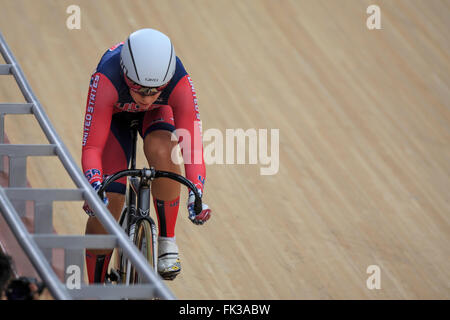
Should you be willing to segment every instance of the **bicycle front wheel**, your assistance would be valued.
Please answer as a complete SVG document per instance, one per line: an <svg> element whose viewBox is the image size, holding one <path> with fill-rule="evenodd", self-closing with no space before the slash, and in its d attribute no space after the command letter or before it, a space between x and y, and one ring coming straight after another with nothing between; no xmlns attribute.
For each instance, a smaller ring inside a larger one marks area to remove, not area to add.
<svg viewBox="0 0 450 320"><path fill-rule="evenodd" d="M156 230L154 222L150 219L142 219L137 222L134 242L136 246L139 250L144 256L151 266L155 269L156 267L156 263L155 259L156 255L156 233L155 235ZM130 282L135 284L143 282L137 271L133 266L131 272Z"/></svg>

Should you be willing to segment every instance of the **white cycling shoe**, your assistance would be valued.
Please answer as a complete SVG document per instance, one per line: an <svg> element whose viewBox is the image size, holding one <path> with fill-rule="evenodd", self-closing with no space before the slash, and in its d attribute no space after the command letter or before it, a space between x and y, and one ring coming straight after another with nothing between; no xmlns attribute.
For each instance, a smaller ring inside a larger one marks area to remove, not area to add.
<svg viewBox="0 0 450 320"><path fill-rule="evenodd" d="M181 265L178 252L178 247L175 241L175 238L158 237L158 259L157 266L158 272L163 279L168 280L173 280L181 271Z"/></svg>

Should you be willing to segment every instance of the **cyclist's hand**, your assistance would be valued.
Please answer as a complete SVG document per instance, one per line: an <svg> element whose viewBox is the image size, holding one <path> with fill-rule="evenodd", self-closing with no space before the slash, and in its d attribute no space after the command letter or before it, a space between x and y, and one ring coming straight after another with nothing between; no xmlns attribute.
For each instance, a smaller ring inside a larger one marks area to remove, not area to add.
<svg viewBox="0 0 450 320"><path fill-rule="evenodd" d="M203 224L210 218L211 214L211 210L206 204L202 203L202 210L197 216L194 210L195 194L190 189L189 194L189 196L187 206L188 208L189 218L193 223L197 225L201 225ZM201 191L200 194L201 196Z"/></svg>
<svg viewBox="0 0 450 320"><path fill-rule="evenodd" d="M90 216L94 216L95 214L88 204L86 200L83 206L84 211ZM94 189L97 192L101 187L101 183L98 181L96 181L91 184L91 185ZM107 198L105 193L103 193L103 201L105 205L108 205L108 198Z"/></svg>

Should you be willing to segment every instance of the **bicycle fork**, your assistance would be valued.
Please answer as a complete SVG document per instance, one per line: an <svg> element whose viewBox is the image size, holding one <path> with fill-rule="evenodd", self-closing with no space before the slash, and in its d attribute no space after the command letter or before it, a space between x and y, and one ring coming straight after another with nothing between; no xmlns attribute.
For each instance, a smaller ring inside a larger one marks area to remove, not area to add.
<svg viewBox="0 0 450 320"><path fill-rule="evenodd" d="M157 246L156 248L157 240L157 232L156 225L153 220L150 216L151 186L151 181L147 178L143 178L140 185L138 197L138 202L140 210L139 217L146 219L150 222L151 229L152 241L153 268L156 274L157 272Z"/></svg>

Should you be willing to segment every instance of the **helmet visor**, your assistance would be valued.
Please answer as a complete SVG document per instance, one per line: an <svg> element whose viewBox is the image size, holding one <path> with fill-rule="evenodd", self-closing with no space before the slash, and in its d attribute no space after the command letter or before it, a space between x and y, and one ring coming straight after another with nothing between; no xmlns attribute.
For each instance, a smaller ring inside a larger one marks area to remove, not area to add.
<svg viewBox="0 0 450 320"><path fill-rule="evenodd" d="M164 85L157 87L146 87L136 83L130 79L124 74L125 81L127 85L132 91L142 95L148 96L152 96L155 95L163 90L168 84L168 82Z"/></svg>

